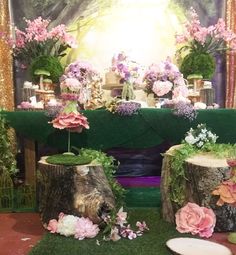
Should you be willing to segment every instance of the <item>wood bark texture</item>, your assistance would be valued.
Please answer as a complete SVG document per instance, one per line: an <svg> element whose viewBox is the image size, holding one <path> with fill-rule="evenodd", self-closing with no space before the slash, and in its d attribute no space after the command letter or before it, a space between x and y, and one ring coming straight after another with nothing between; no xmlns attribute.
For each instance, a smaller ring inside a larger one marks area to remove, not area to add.
<svg viewBox="0 0 236 255"><path fill-rule="evenodd" d="M211 194L214 189L224 180L230 179L230 169L227 164L225 159L220 159L209 153L205 154L198 154L186 160L185 168L186 180L185 185L186 199L181 207L185 205L188 202L193 202L201 206L212 208L216 215L217 220L216 224L215 231L219 232L236 231L236 208L230 205L217 206L216 204L219 197ZM169 222L174 223L175 221L175 214L180 207L170 199L170 193L173 192L170 185L171 173L171 160L175 152L173 151L179 147L174 146L166 152L163 160L161 189L162 199L162 214L164 219Z"/></svg>
<svg viewBox="0 0 236 255"><path fill-rule="evenodd" d="M110 211L114 207L115 203L113 194L103 170L102 166L98 165L91 165L68 166L48 164L46 161L46 157L42 157L38 163L38 167L40 175L38 183L39 191L39 210L43 224L48 224L50 219L57 219L60 212L67 214L72 214L78 216L82 216L90 218L95 223L99 223L101 220L100 216L104 212Z"/></svg>

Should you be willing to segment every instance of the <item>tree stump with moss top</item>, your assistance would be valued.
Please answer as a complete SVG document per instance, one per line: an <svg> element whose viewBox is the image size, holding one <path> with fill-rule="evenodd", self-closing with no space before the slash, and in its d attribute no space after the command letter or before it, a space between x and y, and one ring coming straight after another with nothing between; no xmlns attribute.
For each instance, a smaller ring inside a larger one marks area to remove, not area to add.
<svg viewBox="0 0 236 255"><path fill-rule="evenodd" d="M101 220L100 216L105 212L109 211L114 208L115 202L113 194L101 165L92 165L94 164L71 166L57 165L46 163L46 157L42 157L38 163L39 175L39 210L43 224L47 225L50 219L57 219L60 212L67 214L72 214L78 216L82 216L90 218L95 223L99 223Z"/></svg>
<svg viewBox="0 0 236 255"><path fill-rule="evenodd" d="M216 206L219 196L212 195L212 191L225 180L229 179L230 175L230 169L228 166L225 158L219 158L209 153L194 155L185 161L185 170L186 180L184 185L185 193L185 200L181 206L171 200L170 194L175 191L173 191L170 184L172 168L171 167L171 161L174 155L174 151L179 148L179 145L172 147L166 152L163 160L161 185L162 205L162 215L165 220L172 223L175 223L175 213L188 202L192 202L205 207L212 208L216 216L217 220L215 230L219 232L236 231L236 208L228 204L224 204L223 206Z"/></svg>

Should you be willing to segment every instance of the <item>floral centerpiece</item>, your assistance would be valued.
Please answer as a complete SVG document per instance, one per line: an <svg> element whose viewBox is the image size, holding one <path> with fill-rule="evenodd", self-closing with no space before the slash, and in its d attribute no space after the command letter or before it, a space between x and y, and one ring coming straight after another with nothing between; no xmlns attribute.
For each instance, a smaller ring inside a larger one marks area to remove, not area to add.
<svg viewBox="0 0 236 255"><path fill-rule="evenodd" d="M77 97L78 101L82 104L86 104L86 102L90 100L91 94L91 86L95 83L100 82L101 78L99 74L91 64L85 61L78 60L68 65L65 69L65 71L60 80L61 82L61 86L62 96L63 98L68 97ZM69 93L70 95L67 94Z"/></svg>
<svg viewBox="0 0 236 255"><path fill-rule="evenodd" d="M126 99L131 100L135 98L134 92L134 88L139 85L140 85L141 81L141 79L142 67L136 62L132 60L123 52L121 52L113 57L112 60L112 65L111 70L115 72L120 78L119 82L124 85L123 86L122 95L122 99Z"/></svg>
<svg viewBox="0 0 236 255"><path fill-rule="evenodd" d="M81 85L79 81L75 78L66 78L61 82L60 86L61 84L62 97L64 106L62 107L60 111L51 122L52 123L54 128L62 129L66 129L68 132L68 149L67 151L70 155L70 133L72 132L76 132L81 133L84 128L89 129L89 125L86 117L78 111L78 96L77 92L81 89Z"/></svg>
<svg viewBox="0 0 236 255"><path fill-rule="evenodd" d="M41 55L47 56L62 57L66 55L65 51L69 48L74 48L78 46L75 39L73 36L66 32L66 27L62 24L55 27L51 29L49 29L50 20L44 19L42 17L38 17L32 21L25 19L27 27L23 31L15 27L15 38L10 38L3 34L2 33L0 37L12 45L13 54L18 60L24 64L29 64L34 59Z"/></svg>
<svg viewBox="0 0 236 255"><path fill-rule="evenodd" d="M190 13L190 21L187 21L184 25L184 33L176 35L176 42L179 48L177 52L181 56L182 53L186 53L185 54L182 60L180 69L186 79L188 75L196 74L194 75L202 75L204 79L211 79L214 73L215 69L215 62L214 55L224 52L228 50L236 50L236 35L232 31L227 29L224 21L221 17L216 24L208 27L205 27L200 24L199 16L193 8L191 8Z"/></svg>
<svg viewBox="0 0 236 255"><path fill-rule="evenodd" d="M155 96L160 97L167 97L171 98L173 93L173 98L186 98L188 95L188 90L184 79L182 74L179 70L177 66L171 62L170 58L167 58L166 61L163 61L158 64L153 64L149 66L144 75L145 89L146 93L148 94L153 93Z"/></svg>

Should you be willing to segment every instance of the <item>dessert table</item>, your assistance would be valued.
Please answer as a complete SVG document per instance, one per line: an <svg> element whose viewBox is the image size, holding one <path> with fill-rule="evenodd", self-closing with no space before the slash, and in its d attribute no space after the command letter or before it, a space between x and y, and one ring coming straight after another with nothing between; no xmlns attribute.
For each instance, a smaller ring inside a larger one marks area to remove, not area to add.
<svg viewBox="0 0 236 255"><path fill-rule="evenodd" d="M219 136L217 143L236 143L236 109L224 109L198 110L198 114L197 119L192 122L181 117L175 116L171 109L142 108L139 113L130 117L123 117L109 112L103 109L99 110L86 110L82 112L88 119L90 126L90 130L85 130L81 133L71 133L71 145L79 148L84 147L104 151L110 148L120 147L127 148L147 148L161 144L163 141L167 141L172 145L180 143L184 136L190 127L194 127L200 123L204 123L215 133ZM35 141L51 147L55 147L61 150L66 150L67 146L67 132L63 130L54 129L49 122L50 120L43 111L20 111L8 112L4 111L0 114L4 114L11 127L15 129L17 133L25 138L25 159L29 169L28 170L30 182L34 182L35 174L31 175L35 168L36 162L31 162L35 157Z"/></svg>

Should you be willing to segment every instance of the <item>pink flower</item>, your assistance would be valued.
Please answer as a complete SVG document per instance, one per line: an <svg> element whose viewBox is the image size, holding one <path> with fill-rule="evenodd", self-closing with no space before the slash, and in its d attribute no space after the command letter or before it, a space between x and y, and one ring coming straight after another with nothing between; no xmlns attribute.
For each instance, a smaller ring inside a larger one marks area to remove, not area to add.
<svg viewBox="0 0 236 255"><path fill-rule="evenodd" d="M180 85L182 86L176 86L173 91L173 98L177 98L181 96L182 97L187 98L189 93L188 88L184 85Z"/></svg>
<svg viewBox="0 0 236 255"><path fill-rule="evenodd" d="M52 123L54 128L63 129L67 129L71 131L72 132L82 132L83 127L84 128L89 129L89 125L86 117L80 113L76 113L73 112L69 113L62 113L55 118L51 123Z"/></svg>
<svg viewBox="0 0 236 255"><path fill-rule="evenodd" d="M82 217L77 219L76 228L75 238L80 239L78 240L83 240L85 238L93 238L98 234L99 230L98 225L93 223L90 219Z"/></svg>
<svg viewBox="0 0 236 255"><path fill-rule="evenodd" d="M146 224L144 220L142 223L138 221L137 221L136 225L139 229L139 231L144 232L142 231L149 230L148 226Z"/></svg>
<svg viewBox="0 0 236 255"><path fill-rule="evenodd" d="M122 225L128 222L126 220L127 216L127 212L123 212L123 207L121 207L118 212L117 215L116 219L116 223L121 226L124 226Z"/></svg>
<svg viewBox="0 0 236 255"><path fill-rule="evenodd" d="M52 219L51 221L50 219L48 226L47 225L47 230L49 230L51 234L52 233L56 233L57 232L58 222L56 219Z"/></svg>
<svg viewBox="0 0 236 255"><path fill-rule="evenodd" d="M67 91L67 90L71 92L77 92L82 88L82 84L80 83L78 79L74 78L67 78L60 83L60 88L61 86L62 91Z"/></svg>
<svg viewBox="0 0 236 255"><path fill-rule="evenodd" d="M115 227L111 229L111 231L109 239L113 241L117 241L122 238L120 236L119 234L119 231L117 227Z"/></svg>
<svg viewBox="0 0 236 255"><path fill-rule="evenodd" d="M200 237L209 237L212 235L216 221L216 217L212 209L204 208L206 207L201 207L194 203L186 203L188 204L178 210L175 216L176 218L176 229L181 233L190 233L194 235L198 233Z"/></svg>
<svg viewBox="0 0 236 255"><path fill-rule="evenodd" d="M166 94L171 91L171 90L173 86L173 84L169 81L156 81L153 85L152 91L158 96L162 96Z"/></svg>

